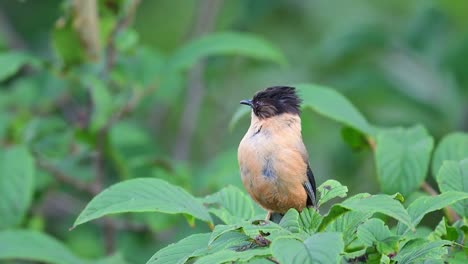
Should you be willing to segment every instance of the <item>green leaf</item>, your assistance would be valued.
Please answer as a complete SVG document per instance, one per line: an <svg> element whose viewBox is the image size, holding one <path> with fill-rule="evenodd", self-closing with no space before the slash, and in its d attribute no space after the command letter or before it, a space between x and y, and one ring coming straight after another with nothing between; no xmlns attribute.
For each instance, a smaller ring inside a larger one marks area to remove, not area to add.
<svg viewBox="0 0 468 264"><path fill-rule="evenodd" d="M87 263L76 256L60 242L49 236L35 231L17 230L8 230L6 231L0 232L0 260L12 260L17 259L62 264L62 263L73 264Z"/></svg>
<svg viewBox="0 0 468 264"><path fill-rule="evenodd" d="M0 82L1 82L15 74L20 68L26 64L30 63L37 64L37 60L36 60L31 56L23 52L8 51L10 52L4 52L0 53Z"/></svg>
<svg viewBox="0 0 468 264"><path fill-rule="evenodd" d="M227 186L220 191L214 194L208 196L203 199L203 203L208 205L209 211L215 215L220 219L226 224L234 224L239 222L239 221L251 219L254 215L254 207L251 198L244 193L236 187L232 186Z"/></svg>
<svg viewBox="0 0 468 264"><path fill-rule="evenodd" d="M445 161L439 171L437 177L437 181L442 194L452 191L457 191L464 192L465 195L468 195L468 158L460 161ZM468 217L468 200L464 200L456 203L452 205L453 209L462 217Z"/></svg>
<svg viewBox="0 0 468 264"><path fill-rule="evenodd" d="M288 230L293 233L299 233L300 229L299 224L299 215L298 211L293 208L292 208L287 211L287 212L281 219L279 225L287 230Z"/></svg>
<svg viewBox="0 0 468 264"><path fill-rule="evenodd" d="M298 84L293 86L297 88L299 94L303 100L303 107L310 108L318 113L345 125L353 128L367 135L374 135L374 129L348 99L333 89L314 84Z"/></svg>
<svg viewBox="0 0 468 264"><path fill-rule="evenodd" d="M239 121L245 116L246 116L251 113L251 109L248 107L244 106L240 106L236 111L232 117L229 123L229 130L231 130L232 131Z"/></svg>
<svg viewBox="0 0 468 264"><path fill-rule="evenodd" d="M335 180L327 180L318 187L317 189L320 194L320 197L318 203L319 206L336 197L340 197L343 198L347 196L348 188L337 181Z"/></svg>
<svg viewBox="0 0 468 264"><path fill-rule="evenodd" d="M458 228L449 225L446 218L444 216L441 221L439 223L430 234L431 235L427 236L428 240L433 241L444 239L452 241L457 241L457 240L459 236L457 229Z"/></svg>
<svg viewBox="0 0 468 264"><path fill-rule="evenodd" d="M324 233L318 233L311 236L303 242L297 240L292 238L280 238L274 241L271 246L273 256L281 263L321 263L326 264L335 263L339 263L341 259L340 255L343 251L344 246L342 234L333 232L326 232Z"/></svg>
<svg viewBox="0 0 468 264"><path fill-rule="evenodd" d="M432 163L432 173L435 177L438 173L445 160L460 161L468 157L468 134L466 133L457 132L446 135L440 142L435 150Z"/></svg>
<svg viewBox="0 0 468 264"><path fill-rule="evenodd" d="M459 201L468 199L468 193L449 191L436 196L426 196L420 197L411 203L407 210L412 220L411 221L414 227L419 224L419 223L426 214L434 211L439 210L445 207L453 204ZM399 234L403 234L410 230L406 227L398 224L397 233Z"/></svg>
<svg viewBox="0 0 468 264"><path fill-rule="evenodd" d="M350 210L353 211L368 213L382 213L395 219L413 229L414 228L411 223L411 219L407 212L401 203L395 199L400 197L397 195L393 196L380 194L376 195L364 194L359 194L349 198L340 204L336 204L331 208L329 213L322 222L319 230L324 230L327 225L341 215Z"/></svg>
<svg viewBox="0 0 468 264"><path fill-rule="evenodd" d="M208 212L199 201L183 189L177 186L172 185L160 179L148 178L139 178L118 183L106 189L91 200L75 221L73 228L88 221L110 214L129 212L161 212L171 214L183 213L191 215L201 220L208 222L213 222Z"/></svg>
<svg viewBox="0 0 468 264"><path fill-rule="evenodd" d="M366 246L370 247L375 245L380 253L384 254L388 254L394 252L398 249L397 244L399 237L394 236L394 235L385 224L382 220L374 218L375 219L370 219L361 225L357 229L357 236Z"/></svg>
<svg viewBox="0 0 468 264"><path fill-rule="evenodd" d="M298 219L299 225L304 231L310 234L315 233L318 228L322 222L323 216L318 213L314 208L304 208L300 214Z"/></svg>
<svg viewBox="0 0 468 264"><path fill-rule="evenodd" d="M163 264L167 263L182 264L186 262L196 251L207 246L210 236L209 232L205 234L197 234L189 236L177 242L178 243L171 244L164 248L160 250L154 255L150 259L146 264Z"/></svg>
<svg viewBox="0 0 468 264"><path fill-rule="evenodd" d="M442 240L429 242L423 239L417 239L406 243L399 253L394 259L399 264L407 264L418 263L419 261L440 259L448 253L446 246L452 245L451 241Z"/></svg>
<svg viewBox="0 0 468 264"><path fill-rule="evenodd" d="M233 263L244 262L259 256L269 256L271 253L269 248L256 248L258 249L253 249L242 251L236 251L227 249L215 252L211 254L204 256L200 258L195 261L196 264L201 264L224 263Z"/></svg>
<svg viewBox="0 0 468 264"><path fill-rule="evenodd" d="M0 230L13 227L19 224L22 220L31 203L34 187L34 179L35 167L33 158L24 146L16 146L11 148L4 148L0 153L0 213L1 217L0 224Z"/></svg>
<svg viewBox="0 0 468 264"><path fill-rule="evenodd" d="M212 244L215 240L224 234L229 232L234 231L242 227L238 224L234 224L232 225L216 225L214 229L211 234L210 239L208 242L208 246Z"/></svg>
<svg viewBox="0 0 468 264"><path fill-rule="evenodd" d="M426 177L431 153L433 146L433 139L428 133L424 127L419 125L407 129L399 128L384 130L377 135L375 156L377 171L381 188L383 192L390 194L396 192L400 192L404 195L408 195L417 189L422 183Z"/></svg>
<svg viewBox="0 0 468 264"><path fill-rule="evenodd" d="M221 33L214 33L200 38L193 41L176 51L174 55L170 58L167 66L169 70L178 71L187 69L204 57L216 55L240 55L262 60L271 61L280 64L286 64L286 59L278 49L274 47L267 41L255 35L243 33L227 32L223 32Z"/></svg>
<svg viewBox="0 0 468 264"><path fill-rule="evenodd" d="M373 213L352 211L348 211L334 219L331 223L327 225L326 231L331 232L339 232L343 233L344 242L346 247L352 242L356 239L356 232L358 228L362 223L373 215Z"/></svg>

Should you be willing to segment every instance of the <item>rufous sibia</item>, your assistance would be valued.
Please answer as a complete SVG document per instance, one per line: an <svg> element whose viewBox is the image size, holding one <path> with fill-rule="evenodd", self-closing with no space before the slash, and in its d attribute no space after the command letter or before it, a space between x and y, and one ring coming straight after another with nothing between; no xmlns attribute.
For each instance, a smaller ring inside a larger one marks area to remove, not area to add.
<svg viewBox="0 0 468 264"><path fill-rule="evenodd" d="M302 139L301 128L300 108L301 100L296 93L295 88L286 86L275 86L256 93L252 100L243 100L239 103L252 107L250 127L241 141L238 150L238 158L242 181L250 196L260 205L268 211L267 219L270 219L272 213L284 214L291 208L301 211L306 207L316 206L316 186L314 176L310 168L308 154Z"/></svg>

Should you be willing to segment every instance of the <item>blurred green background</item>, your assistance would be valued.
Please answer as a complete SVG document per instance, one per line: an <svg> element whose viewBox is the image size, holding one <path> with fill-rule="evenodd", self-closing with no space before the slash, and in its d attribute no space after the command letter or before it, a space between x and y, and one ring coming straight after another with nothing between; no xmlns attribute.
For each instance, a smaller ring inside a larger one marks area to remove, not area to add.
<svg viewBox="0 0 468 264"><path fill-rule="evenodd" d="M250 98L255 92L269 86L309 82L333 87L350 99L371 123L383 126L423 124L437 140L450 131L468 129L468 2L463 0L417 1L362 1L198 0L175 1L171 0L97 0L97 20L93 20L92 1L24 0L0 0L0 9L0 140L2 148L24 145L34 154L36 166L33 197L28 211L19 226L45 232L62 241L78 256L96 258L118 251L131 263L144 263L157 249L199 230L209 230L199 221L193 229L183 217L158 214L131 214L93 222L68 231L77 215L96 192L116 182L137 177L157 177L183 187L198 196L211 193L228 184L241 186L237 162L237 147L250 122L246 116L230 129L229 124L242 99ZM362 192L379 193L373 159L369 150L355 151L342 141L340 125L307 110L303 114L303 137L309 151L311 164L319 184L332 177L348 187L351 194ZM242 41L236 34L207 40L191 46L194 41L220 32L235 32L260 42ZM201 54L190 60L190 51Z"/></svg>

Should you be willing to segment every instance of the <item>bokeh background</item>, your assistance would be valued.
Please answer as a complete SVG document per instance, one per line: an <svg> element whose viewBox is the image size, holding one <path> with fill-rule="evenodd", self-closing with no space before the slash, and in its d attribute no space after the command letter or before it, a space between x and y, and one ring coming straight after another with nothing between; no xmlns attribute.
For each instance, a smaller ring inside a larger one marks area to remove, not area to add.
<svg viewBox="0 0 468 264"><path fill-rule="evenodd" d="M208 229L202 222L191 228L183 217L159 214L132 214L98 220L69 231L74 219L96 192L116 182L137 177L157 177L183 187L198 196L209 194L228 184L241 186L237 163L237 146L249 124L248 117L241 118L232 128L229 124L242 99L250 98L255 92L268 86L301 83L315 83L331 87L343 94L374 124L384 126L423 124L437 140L450 131L468 129L468 2L461 0L377 1L223 0L144 0L140 1L106 0L97 1L97 22L88 6L92 1L52 0L0 0L0 71L4 71L0 84L0 136L2 149L23 144L34 154L36 166L33 197L28 211L19 226L44 232L60 240L78 256L93 259L118 251L131 263L143 263L158 249L189 234ZM340 125L307 110L303 114L303 137L310 154L310 162L319 183L332 178L347 186L352 194L362 192L379 193L373 158L369 150L353 150L342 139ZM234 51L201 58L176 72L171 72L167 63L177 52L199 38L226 31L244 33L261 40L284 57L285 64L272 59L256 59L257 46L252 46L248 55ZM4 72L18 61L23 62L10 73Z"/></svg>

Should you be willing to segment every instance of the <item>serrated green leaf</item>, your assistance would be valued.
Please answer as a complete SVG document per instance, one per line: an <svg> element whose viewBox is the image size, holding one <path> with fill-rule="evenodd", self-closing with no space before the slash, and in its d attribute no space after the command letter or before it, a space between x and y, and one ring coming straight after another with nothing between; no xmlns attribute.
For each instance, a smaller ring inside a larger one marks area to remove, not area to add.
<svg viewBox="0 0 468 264"><path fill-rule="evenodd" d="M387 254L397 251L397 244L399 237L395 236L389 229L382 220L374 218L375 219L370 219L361 225L357 229L357 236L367 247L376 246L378 252L383 254Z"/></svg>
<svg viewBox="0 0 468 264"><path fill-rule="evenodd" d="M315 233L316 231L319 227L323 219L323 216L318 213L314 208L304 208L300 214L298 219L299 225L304 231L310 234Z"/></svg>
<svg viewBox="0 0 468 264"><path fill-rule="evenodd" d="M238 229L242 227L241 226L240 224L234 224L230 225L216 225L214 229L211 234L210 239L208 242L208 246L209 246L218 238L224 234Z"/></svg>
<svg viewBox="0 0 468 264"><path fill-rule="evenodd" d="M377 135L375 157L378 176L382 191L389 194L397 192L407 195L418 189L426 177L431 153L433 146L433 139L424 127L419 125L407 129L399 128L384 130Z"/></svg>
<svg viewBox="0 0 468 264"><path fill-rule="evenodd" d="M411 203L407 210L411 218L411 221L414 226L417 226L424 216L428 213L438 210L462 200L468 199L468 193L449 191L436 196L426 196L420 197ZM410 230L405 226L399 224L397 228L397 234L403 234Z"/></svg>
<svg viewBox="0 0 468 264"><path fill-rule="evenodd" d="M281 219L279 225L287 230L288 230L293 233L298 233L300 230L298 220L299 222L299 213L293 208L292 208L287 211L287 212Z"/></svg>
<svg viewBox="0 0 468 264"><path fill-rule="evenodd" d="M318 187L317 189L320 194L320 197L318 203L319 206L336 197L338 197L343 198L347 196L348 188L337 181L335 180L327 180Z"/></svg>
<svg viewBox="0 0 468 264"><path fill-rule="evenodd" d="M242 251L236 251L227 249L215 252L211 254L204 256L200 258L195 261L196 264L201 264L224 263L235 263L247 261L255 257L263 256L267 256L271 255L270 248L258 248Z"/></svg>
<svg viewBox="0 0 468 264"><path fill-rule="evenodd" d="M215 215L220 219L226 224L234 224L239 222L239 221L251 219L254 215L254 209L253 204L251 198L244 193L236 187L232 186L227 186L220 191L214 194L208 196L203 199L203 203L209 207L209 211Z"/></svg>
<svg viewBox="0 0 468 264"><path fill-rule="evenodd" d="M439 171L437 177L437 181L442 194L447 193L452 191L456 191L463 192L464 195L468 195L468 158L460 161L445 161ZM468 199L461 200L453 204L452 206L455 211L462 217L468 217Z"/></svg>
<svg viewBox="0 0 468 264"><path fill-rule="evenodd" d="M191 215L201 220L208 222L213 222L206 208L195 198L182 188L170 184L160 179L148 178L139 178L118 183L106 189L91 200L75 221L73 227L109 214L114 214L128 212L161 212L171 214L176 214L181 213Z"/></svg>
<svg viewBox="0 0 468 264"><path fill-rule="evenodd" d="M350 210L353 211L369 213L381 213L391 217L399 221L410 228L414 228L411 223L411 219L404 207L399 201L395 200L395 196L381 194L373 195L362 193L349 198L340 204L335 204L330 210L329 214L325 216L318 230L324 230L326 226L336 219L336 218Z"/></svg>
<svg viewBox="0 0 468 264"><path fill-rule="evenodd" d="M366 220L371 217L373 213L365 212L348 211L343 214L339 216L330 223L325 230L329 232L339 232L343 233L344 242L346 247L348 247L350 243L356 240L356 232L358 227Z"/></svg>
<svg viewBox="0 0 468 264"><path fill-rule="evenodd" d="M315 84L298 84L292 86L296 87L300 96L303 100L303 107L312 109L322 115L345 125L353 128L367 135L373 135L375 130L367 121L364 117L352 104L348 99L333 89Z"/></svg>
<svg viewBox="0 0 468 264"><path fill-rule="evenodd" d="M33 158L24 146L16 146L11 148L4 148L0 153L0 213L1 217L0 224L0 230L13 227L19 224L30 206L34 189L34 179L35 167Z"/></svg>
<svg viewBox="0 0 468 264"><path fill-rule="evenodd" d="M195 252L201 248L205 248L208 244L210 237L209 232L204 234L197 234L189 236L177 242L178 243L171 244L164 248L160 250L155 254L151 257L147 264L163 264L167 263L182 264L186 262Z"/></svg>
<svg viewBox="0 0 468 264"><path fill-rule="evenodd" d="M273 256L281 263L322 263L324 264L339 263L341 258L340 254L343 252L344 247L343 238L341 233L327 232L323 233L318 233L311 236L303 242L301 242L292 238L280 238L274 241L271 246Z"/></svg>
<svg viewBox="0 0 468 264"><path fill-rule="evenodd" d="M256 220L242 225L242 229L243 233L254 240L259 234L267 234L263 237L271 241L279 237L285 236L284 237L288 236L293 237L293 233L279 225L273 222L269 221L260 220Z"/></svg>
<svg viewBox="0 0 468 264"><path fill-rule="evenodd" d="M182 47L174 53L172 57L169 58L168 65L168 70L175 71L185 70L204 57L216 55L240 55L262 60L271 61L280 64L286 64L286 60L281 52L267 41L257 36L245 33L225 32L213 33L195 40Z"/></svg>
<svg viewBox="0 0 468 264"><path fill-rule="evenodd" d="M441 140L434 152L432 164L432 172L433 176L437 176L440 169L444 161L449 160L456 161L460 161L468 157L468 133L455 132L447 135Z"/></svg>
<svg viewBox="0 0 468 264"><path fill-rule="evenodd" d="M417 239L406 243L398 254L394 259L396 261L400 264L409 264L416 263L420 261L441 259L448 251L446 247L452 244L452 241L442 240L429 242L423 239Z"/></svg>

